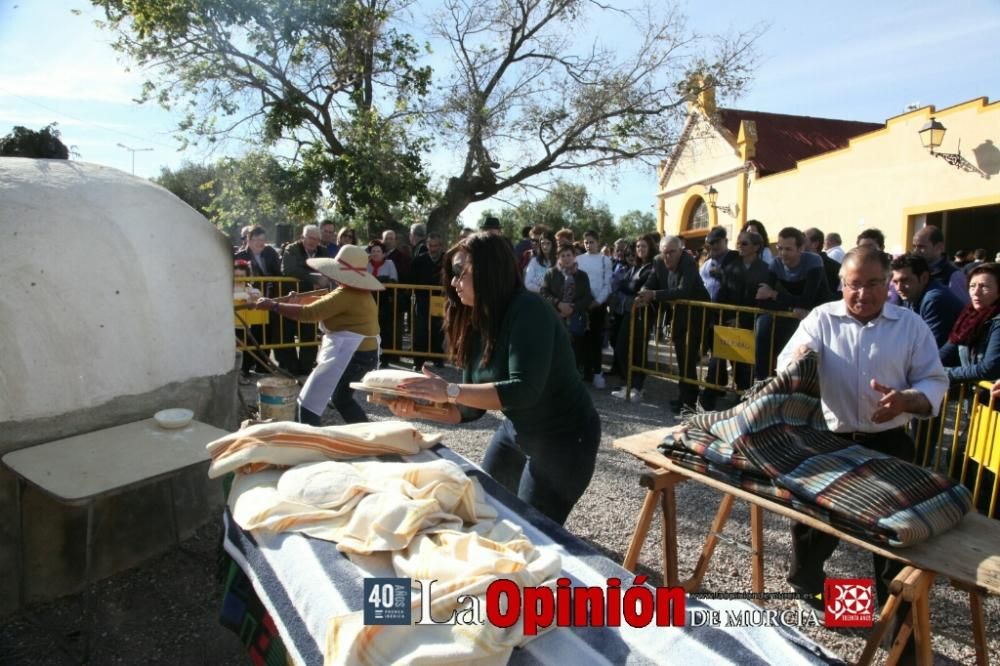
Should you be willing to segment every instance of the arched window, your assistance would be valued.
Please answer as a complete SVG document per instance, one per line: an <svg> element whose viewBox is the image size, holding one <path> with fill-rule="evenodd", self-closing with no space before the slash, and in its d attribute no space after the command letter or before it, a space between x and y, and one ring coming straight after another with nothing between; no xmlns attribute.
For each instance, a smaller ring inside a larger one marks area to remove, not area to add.
<svg viewBox="0 0 1000 666"><path fill-rule="evenodd" d="M694 231L707 229L709 224L709 213L708 208L704 200L700 199L696 205L691 210L687 222L686 231Z"/></svg>

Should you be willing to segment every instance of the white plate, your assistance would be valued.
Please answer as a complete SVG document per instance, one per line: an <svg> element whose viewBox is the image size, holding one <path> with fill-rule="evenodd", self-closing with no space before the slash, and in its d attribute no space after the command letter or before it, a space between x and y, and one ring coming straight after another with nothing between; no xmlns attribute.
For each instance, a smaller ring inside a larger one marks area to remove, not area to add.
<svg viewBox="0 0 1000 666"><path fill-rule="evenodd" d="M186 426L192 421L194 414L192 410L183 408L172 408L159 411L154 414L154 419L159 426L166 429L178 429Z"/></svg>

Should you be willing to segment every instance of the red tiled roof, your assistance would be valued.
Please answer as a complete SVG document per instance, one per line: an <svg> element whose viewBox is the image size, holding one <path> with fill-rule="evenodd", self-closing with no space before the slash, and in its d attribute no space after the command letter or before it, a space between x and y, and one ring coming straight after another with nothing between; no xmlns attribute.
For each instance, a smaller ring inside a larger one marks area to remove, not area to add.
<svg viewBox="0 0 1000 666"><path fill-rule="evenodd" d="M762 175L784 171L795 167L797 161L830 151L846 147L851 138L882 128L883 124L741 110L736 109L718 108L720 124L736 138L741 120L753 120L756 124L757 132L756 155L750 160Z"/></svg>

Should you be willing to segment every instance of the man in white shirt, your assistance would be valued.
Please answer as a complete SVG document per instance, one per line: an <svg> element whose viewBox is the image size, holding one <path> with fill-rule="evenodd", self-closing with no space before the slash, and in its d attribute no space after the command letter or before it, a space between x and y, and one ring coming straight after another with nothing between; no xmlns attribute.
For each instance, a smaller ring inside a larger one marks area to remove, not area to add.
<svg viewBox="0 0 1000 666"><path fill-rule="evenodd" d="M890 272L888 256L873 248L859 247L847 252L840 272L844 299L816 306L802 322L777 359L777 368L783 368L809 350L816 351L819 360L821 403L827 425L834 434L911 462L914 454L913 442L903 428L911 418L936 416L949 382L938 356L937 346L928 326L912 311L887 303ZM788 580L797 591L815 595L823 590L823 564L840 542L836 537L800 524L792 524L793 550ZM888 584L903 565L874 554L876 593L881 603L887 598Z"/></svg>
<svg viewBox="0 0 1000 666"><path fill-rule="evenodd" d="M607 301L611 292L612 262L610 258L601 253L597 232L589 228L584 234L585 253L577 257L577 266L588 275L593 301L588 312L589 324L582 340L584 375L584 381L591 381L595 389L604 389L606 384L602 374L602 352L607 311Z"/></svg>
<svg viewBox="0 0 1000 666"><path fill-rule="evenodd" d="M842 246L842 240L840 235L835 232L826 233L825 240L825 248L827 256L837 262L842 263L846 252Z"/></svg>

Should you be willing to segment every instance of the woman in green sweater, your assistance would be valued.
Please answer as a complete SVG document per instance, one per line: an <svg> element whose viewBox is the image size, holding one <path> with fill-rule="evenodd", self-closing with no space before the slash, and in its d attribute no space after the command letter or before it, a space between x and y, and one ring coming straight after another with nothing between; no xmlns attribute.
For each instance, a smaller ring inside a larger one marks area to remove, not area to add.
<svg viewBox="0 0 1000 666"><path fill-rule="evenodd" d="M477 234L464 239L447 252L444 262L450 277L446 284L445 330L452 362L463 368L463 383L451 384L424 368L425 378L409 380L402 385L413 397L394 400L390 408L399 418L421 418L454 424L479 418L486 410L501 410L505 417L494 436L481 466L508 489L561 525L589 484L594 468L601 430L599 417L577 370L569 336L553 308L539 296L526 290L508 244L500 237ZM427 410L415 400L451 404L447 412Z"/></svg>

